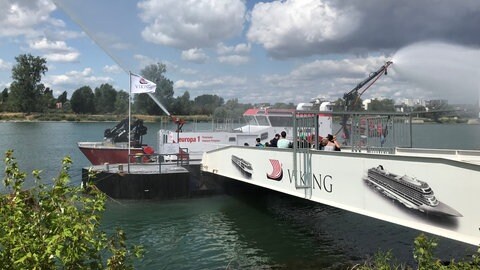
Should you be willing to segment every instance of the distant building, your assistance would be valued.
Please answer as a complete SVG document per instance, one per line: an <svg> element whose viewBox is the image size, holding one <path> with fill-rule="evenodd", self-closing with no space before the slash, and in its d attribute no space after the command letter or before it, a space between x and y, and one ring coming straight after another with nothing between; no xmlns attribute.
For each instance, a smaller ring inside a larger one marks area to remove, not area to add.
<svg viewBox="0 0 480 270"><path fill-rule="evenodd" d="M406 105L407 107L411 107L426 106L426 101L422 99L403 99L401 103L402 104Z"/></svg>
<svg viewBox="0 0 480 270"><path fill-rule="evenodd" d="M431 110L436 110L446 108L448 105L448 100L444 100L438 99L440 100L432 100L428 101L427 107Z"/></svg>
<svg viewBox="0 0 480 270"><path fill-rule="evenodd" d="M368 110L368 106L371 102L373 100L369 99L365 99L367 100L363 100L362 103L364 110L368 111L366 110Z"/></svg>

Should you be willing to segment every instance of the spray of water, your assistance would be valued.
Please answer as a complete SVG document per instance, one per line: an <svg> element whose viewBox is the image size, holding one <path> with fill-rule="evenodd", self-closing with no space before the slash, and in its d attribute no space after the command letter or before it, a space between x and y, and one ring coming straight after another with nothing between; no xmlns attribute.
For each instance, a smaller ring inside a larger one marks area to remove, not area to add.
<svg viewBox="0 0 480 270"><path fill-rule="evenodd" d="M451 102L472 104L478 100L480 89L480 49L469 48L456 45L436 42L424 42L414 44L399 50L393 57L393 67L397 75L423 89L433 93L432 98L446 99Z"/></svg>

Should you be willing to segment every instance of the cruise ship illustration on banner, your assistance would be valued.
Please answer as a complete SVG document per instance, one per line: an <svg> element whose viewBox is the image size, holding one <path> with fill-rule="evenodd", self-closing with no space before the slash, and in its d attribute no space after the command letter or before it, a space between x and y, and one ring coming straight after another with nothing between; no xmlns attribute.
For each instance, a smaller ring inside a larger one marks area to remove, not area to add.
<svg viewBox="0 0 480 270"><path fill-rule="evenodd" d="M242 173L242 174L248 178L251 178L253 171L253 169L251 163L241 158L234 155L232 155L231 158L232 162Z"/></svg>
<svg viewBox="0 0 480 270"><path fill-rule="evenodd" d="M379 191L384 195L397 201L403 204L405 207L429 214L440 216L444 216L463 217L460 213L451 207L441 202L435 197L433 192L428 183L419 180L407 175L401 176L385 171L382 165L378 165L380 166L368 169L367 177L363 179L368 185Z"/></svg>

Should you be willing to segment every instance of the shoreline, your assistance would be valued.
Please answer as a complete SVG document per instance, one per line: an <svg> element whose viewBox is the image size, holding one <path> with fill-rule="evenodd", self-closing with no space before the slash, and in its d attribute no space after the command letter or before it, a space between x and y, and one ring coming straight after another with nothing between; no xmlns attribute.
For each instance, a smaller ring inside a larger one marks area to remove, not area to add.
<svg viewBox="0 0 480 270"><path fill-rule="evenodd" d="M119 122L128 117L128 115L94 114L84 114L86 115L67 113L33 113L29 114L21 113L0 113L0 122ZM141 119L145 122L149 123L164 122L171 122L170 117L165 115L150 115L132 114L133 118ZM187 120L188 121L210 121L211 117L204 115L195 115L191 116L175 116Z"/></svg>
<svg viewBox="0 0 480 270"><path fill-rule="evenodd" d="M27 115L24 113L10 113L0 112L0 123L11 122L118 122L128 117L127 115L93 114L85 114L87 115L68 113L34 113ZM476 118L445 118L438 122L433 121L432 119L420 117L412 119L412 124L416 125L429 124L457 124L480 125L480 119ZM132 117L141 119L145 122L149 123L164 122L171 122L169 116L163 115L147 115L133 114ZM212 117L207 115L187 115L183 116L174 116L183 119L188 122L207 122L212 121Z"/></svg>

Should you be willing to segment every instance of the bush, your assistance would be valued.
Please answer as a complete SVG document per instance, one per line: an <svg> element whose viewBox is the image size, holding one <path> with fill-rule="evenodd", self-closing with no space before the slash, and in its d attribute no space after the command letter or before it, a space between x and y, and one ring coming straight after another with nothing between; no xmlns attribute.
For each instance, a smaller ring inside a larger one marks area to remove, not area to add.
<svg viewBox="0 0 480 270"><path fill-rule="evenodd" d="M53 186L49 187L41 183L40 171L36 170L32 172L35 183L33 188L26 190L22 188L27 175L19 169L11 149L5 153L5 175L3 181L8 193L0 195L0 269L133 269L132 260L141 256L141 248L137 246L127 247L124 233L118 228L116 234L110 236L99 230L101 215L105 209L106 196L93 186L89 186L89 194L84 194L82 188L69 186L69 169L72 162L69 157L64 158L61 170L57 178L53 179Z"/></svg>
<svg viewBox="0 0 480 270"><path fill-rule="evenodd" d="M429 238L422 234L415 238L413 256L418 265L416 269L423 270L455 270L480 269L480 248L476 254L472 255L471 259L457 262L455 260L447 261L443 261L435 257L433 252L437 246L437 239ZM388 252L379 252L374 256L373 260L369 260L362 265L356 265L350 269L362 270L379 269L383 270L404 269L413 269L411 267L397 263L394 259L390 251Z"/></svg>

